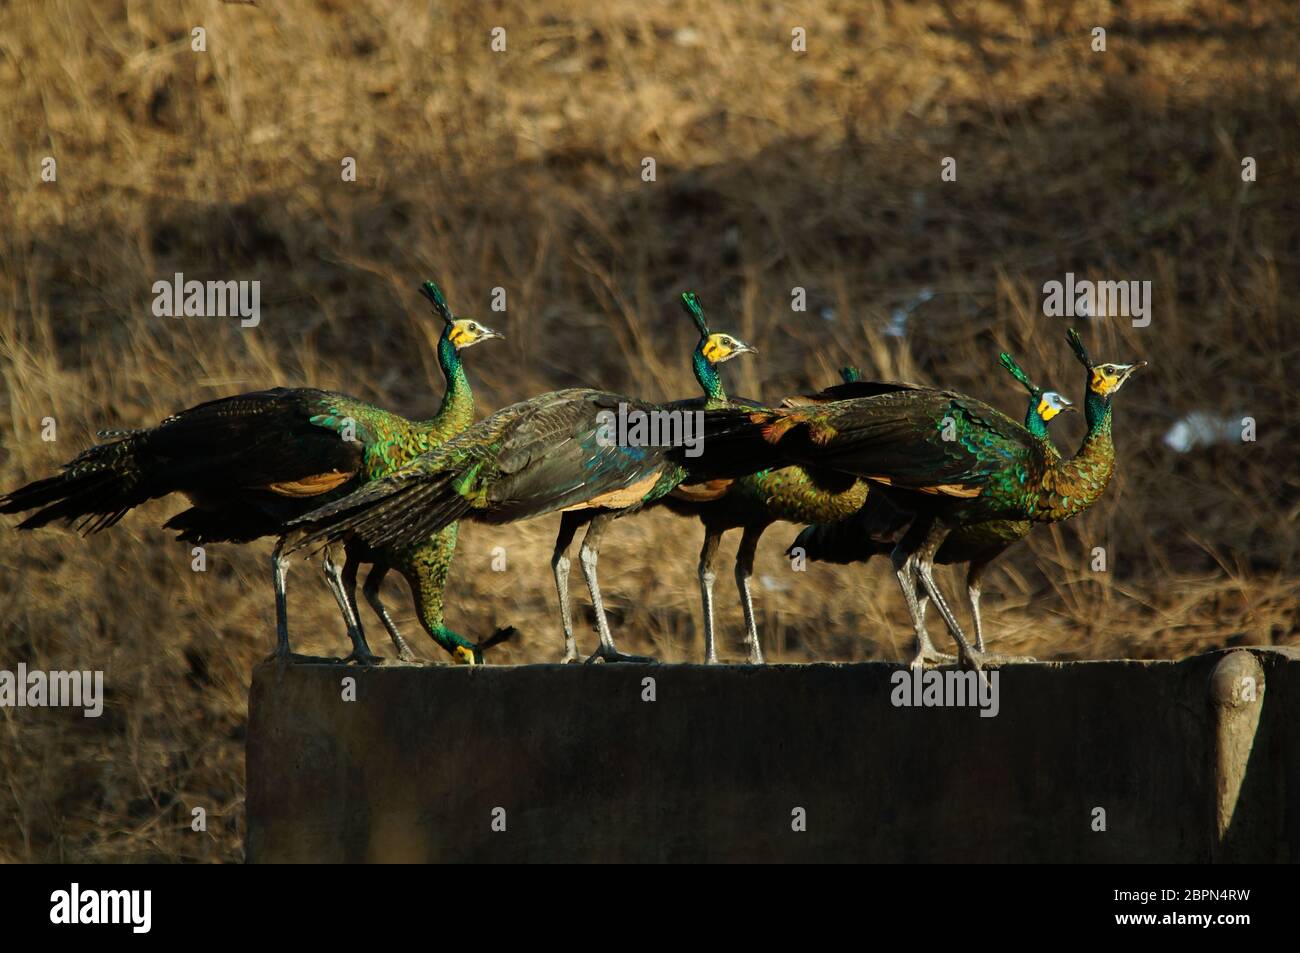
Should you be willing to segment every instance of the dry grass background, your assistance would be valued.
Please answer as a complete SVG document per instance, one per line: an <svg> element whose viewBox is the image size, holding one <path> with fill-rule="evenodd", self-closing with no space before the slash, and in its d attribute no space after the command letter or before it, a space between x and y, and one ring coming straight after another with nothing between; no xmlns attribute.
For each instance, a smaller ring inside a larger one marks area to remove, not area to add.
<svg viewBox="0 0 1300 953"><path fill-rule="evenodd" d="M431 346L438 329L413 289L436 276L459 312L481 314L510 335L467 354L482 412L549 388L582 383L653 397L689 396L691 331L674 298L695 287L718 325L757 342L762 354L727 367L732 392L769 398L831 381L839 364L963 389L1020 416L1024 394L994 363L1002 347L1077 400L1083 375L1063 345L1064 321L1042 317L1038 288L1066 272L1155 282L1154 322L1140 331L1117 319L1090 322L1084 335L1098 357L1152 362L1117 399L1118 479L1085 518L1037 531L992 574L984 604L995 647L1050 658L1177 657L1230 643L1297 644L1295 297L1297 290L1300 15L1278 3L847 2L435 4L290 0L246 4L41 1L0 6L0 486L44 475L107 427L144 425L205 398L278 384L336 387L416 416L433 411L441 388ZM212 549L207 573L192 573L188 550L156 528L180 503L163 500L86 541L64 531L5 535L0 555L0 665L105 670L109 705L98 721L72 711L0 710L0 860L233 860L241 858L244 704L251 667L273 644L267 544ZM780 553L795 529L768 534L757 567L761 630L774 660L902 658L910 641L904 608L885 566L791 571ZM602 581L621 645L672 661L698 658L697 526L650 513L618 524L604 548ZM510 621L526 630L496 661L554 660L561 648L547 559L556 519L463 531L448 622L473 634ZM152 317L150 285L178 270L190 277L261 280L263 323ZM301 650L338 653L345 643L332 599L311 568L297 565L290 581L290 618ZM1160 439L1176 418L1199 408L1257 417L1259 441L1175 454ZM719 585L724 654L739 659L740 614L726 573ZM905 339L885 335L891 312L926 287L936 295L913 313ZM395 580L391 599L414 643L435 658ZM1070 418L1055 430L1063 449L1078 444L1083 422ZM1089 570L1092 546L1108 547L1111 572ZM507 315L487 312L494 286L508 289ZM958 157L958 182L939 182L940 158ZM1089 29L1108 26L1108 52L1091 53ZM808 314L790 312L790 288L808 288ZM209 810L208 834L188 830L194 805ZM39 182L44 155L58 158L58 183ZM507 547L509 571L488 571L494 545ZM1241 183L1243 155L1258 159L1259 182ZM808 53L790 51L791 27L808 29ZM341 157L357 157L359 181L340 181ZM495 25L507 27L508 52L488 49ZM657 159L658 182L640 181L641 157ZM208 52L190 50L192 26L206 27ZM40 441L43 417L57 418L58 442ZM366 614L374 645L387 647L381 627Z"/></svg>

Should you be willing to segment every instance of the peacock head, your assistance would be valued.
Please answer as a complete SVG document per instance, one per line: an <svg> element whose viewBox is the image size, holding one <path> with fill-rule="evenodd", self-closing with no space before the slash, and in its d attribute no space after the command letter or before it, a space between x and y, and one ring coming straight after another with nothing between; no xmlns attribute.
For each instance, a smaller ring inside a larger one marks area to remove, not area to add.
<svg viewBox="0 0 1300 953"><path fill-rule="evenodd" d="M474 319L464 318L458 318L451 323L447 334L448 340L455 346L458 351L490 339L504 339L504 335L500 332L496 331Z"/></svg>
<svg viewBox="0 0 1300 953"><path fill-rule="evenodd" d="M1067 340L1077 359L1089 371L1088 392L1108 403L1135 371L1148 365L1144 360L1128 364L1116 363L1093 363L1078 334L1073 328L1067 332Z"/></svg>
<svg viewBox="0 0 1300 953"><path fill-rule="evenodd" d="M693 319L701 335L697 351L710 365L718 365L746 353L757 353L756 349L733 335L725 332L711 332L709 328L697 296L694 292L684 292L681 297L683 308Z"/></svg>
<svg viewBox="0 0 1300 953"><path fill-rule="evenodd" d="M1050 422L1053 418L1063 412L1075 411L1074 404L1058 392L1049 390L1041 393L1036 410L1037 414L1046 422Z"/></svg>
<svg viewBox="0 0 1300 953"><path fill-rule="evenodd" d="M1031 401L1028 413L1037 416L1045 423L1049 422L1061 413L1073 411L1076 409L1071 401L1058 392L1042 388L1031 381L1013 358L1003 351L999 356L1002 364L1014 378L1024 386L1030 395Z"/></svg>
<svg viewBox="0 0 1300 953"><path fill-rule="evenodd" d="M425 281L420 288L421 292L433 304L435 312L447 323L442 336L458 351L493 338L503 339L505 335L492 329L476 319L470 318L457 318L451 311L439 287L432 281Z"/></svg>
<svg viewBox="0 0 1300 953"><path fill-rule="evenodd" d="M745 353L757 353L755 348L732 335L722 332L710 334L707 339L701 340L700 349L703 356L712 364L719 364Z"/></svg>

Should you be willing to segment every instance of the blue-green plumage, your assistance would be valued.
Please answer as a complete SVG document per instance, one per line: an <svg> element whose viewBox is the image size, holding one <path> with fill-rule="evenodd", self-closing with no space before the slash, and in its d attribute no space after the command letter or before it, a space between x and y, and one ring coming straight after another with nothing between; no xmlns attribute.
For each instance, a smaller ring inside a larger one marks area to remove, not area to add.
<svg viewBox="0 0 1300 953"><path fill-rule="evenodd" d="M577 658L568 594L569 549L578 529L587 526L579 557L595 609L601 646L596 655L609 660L632 658L617 651L607 625L596 574L600 538L611 520L662 499L691 476L692 461L681 446L649 445L632 446L610 439L610 421L620 414L649 416L697 409L683 402L661 406L623 396L583 388L548 393L506 408L407 467L297 521L304 531L292 548L314 545L351 535L378 546L408 540L464 518L499 524L559 510L563 512L552 560L565 636L565 660ZM718 333L700 342L705 378L715 373L717 364L753 349L730 334Z"/></svg>
<svg viewBox="0 0 1300 953"><path fill-rule="evenodd" d="M437 286L428 281L421 289L445 322L437 353L448 385L436 416L415 422L347 395L308 388L279 388L212 400L172 415L155 427L114 434L108 442L91 447L65 466L61 474L23 487L0 499L0 512L38 511L19 525L30 529L62 518L91 532L111 526L130 509L147 500L180 492L192 503L164 525L184 540L198 542L246 542L266 536L282 537L286 522L396 469L469 426L473 418L473 401L459 351L497 334L474 320L453 317ZM366 590L404 656L404 642L378 598L378 582L390 567L402 572L425 607L420 620L447 650L472 649L472 643L441 626L441 587L432 585L431 552L449 565L455 533L439 540L380 555L350 542L344 564L331 552L325 563L327 577L352 636L354 658L368 662L372 657L357 619L354 585L359 560L376 562ZM277 545L273 566L276 586L277 654L289 655L282 551Z"/></svg>
<svg viewBox="0 0 1300 953"><path fill-rule="evenodd" d="M872 481L872 494L881 493L902 511L914 514L910 527L891 554L914 619L918 618L916 588L920 584L941 613L967 661L978 667L981 654L970 646L952 612L935 585L930 571L937 551L953 527L990 520L1050 522L1065 519L1087 508L1102 493L1113 469L1114 456L1110 433L1110 400L1139 364L1090 364L1076 334L1070 332L1070 344L1089 371L1089 432L1079 452L1067 462L1054 457L1034 434L982 402L956 392L921 389L837 401L817 407L719 414L711 423L710 454L733 465L770 466L773 459L833 470ZM918 622L918 636L924 649L929 639Z"/></svg>
<svg viewBox="0 0 1300 953"><path fill-rule="evenodd" d="M778 520L801 522L830 522L848 517L862 506L868 493L865 481L831 475L818 479L801 467L768 468L731 480L714 480L703 484L679 486L660 503L678 515L698 517L706 530L697 566L704 624L705 662L718 663L714 630L713 588L716 577L716 556L723 536L729 529L743 529L734 570L744 616L750 663L762 664L763 656L754 613L750 583L757 546L766 528ZM714 409L759 406L750 400L729 401L715 364L706 359L705 352L711 333L695 296L689 292L682 297L687 310L695 320L702 337L692 356L693 370L703 392L703 408ZM856 369L846 368L842 375L846 383L861 379Z"/></svg>
<svg viewBox="0 0 1300 953"><path fill-rule="evenodd" d="M883 494L874 493L859 513L841 523L809 526L800 532L787 551L811 561L825 561L843 564L867 561L872 556L890 554L912 523L913 514L900 509ZM933 561L940 564L968 563L967 591L972 611L977 651L982 651L984 646L982 622L979 608L982 576L988 565L1010 546L1027 535L1034 524L1028 520L985 520L958 524L944 540ZM1030 393L1024 427L1040 444L1048 461L1059 460L1060 456L1048 434L1048 424L1059 412L1074 409L1061 395L1034 385L1010 356L1004 353L1000 361ZM915 621L922 626L928 597L922 590L917 593L919 616Z"/></svg>

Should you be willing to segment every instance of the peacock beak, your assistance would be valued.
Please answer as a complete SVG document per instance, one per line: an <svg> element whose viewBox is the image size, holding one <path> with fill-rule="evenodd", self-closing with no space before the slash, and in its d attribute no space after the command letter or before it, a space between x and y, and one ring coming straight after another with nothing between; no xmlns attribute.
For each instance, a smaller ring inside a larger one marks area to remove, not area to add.
<svg viewBox="0 0 1300 953"><path fill-rule="evenodd" d="M1125 365L1119 365L1120 372L1117 384L1111 393L1118 391L1120 387L1124 384L1133 373L1139 369L1147 366L1147 362L1143 361L1139 361L1134 363Z"/></svg>
<svg viewBox="0 0 1300 953"><path fill-rule="evenodd" d="M493 329L482 326L482 332L480 340L495 339L500 339L504 340L506 336L504 334Z"/></svg>

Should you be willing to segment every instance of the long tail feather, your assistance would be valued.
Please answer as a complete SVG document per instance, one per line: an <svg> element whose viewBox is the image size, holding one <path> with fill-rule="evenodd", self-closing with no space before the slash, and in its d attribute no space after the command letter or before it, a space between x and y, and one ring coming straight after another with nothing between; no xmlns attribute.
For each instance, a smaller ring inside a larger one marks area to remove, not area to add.
<svg viewBox="0 0 1300 953"><path fill-rule="evenodd" d="M0 513L30 513L19 527L30 530L60 520L76 525L84 533L95 533L116 524L130 509L148 500L176 493L226 492L241 487L257 487L280 480L292 480L326 471L344 472L358 454L308 421L318 391L273 389L205 402L172 415L153 428L101 432L107 441L90 447L63 466L61 473L23 486L0 498ZM269 525L246 538L255 538L276 527Z"/></svg>
<svg viewBox="0 0 1300 953"><path fill-rule="evenodd" d="M28 484L0 497L0 513L17 513L37 510L18 525L24 530L39 528L59 520L76 525L82 533L93 533L113 525L131 508L148 498L142 493L134 455L134 434L126 438L92 447L64 466L63 472Z"/></svg>

